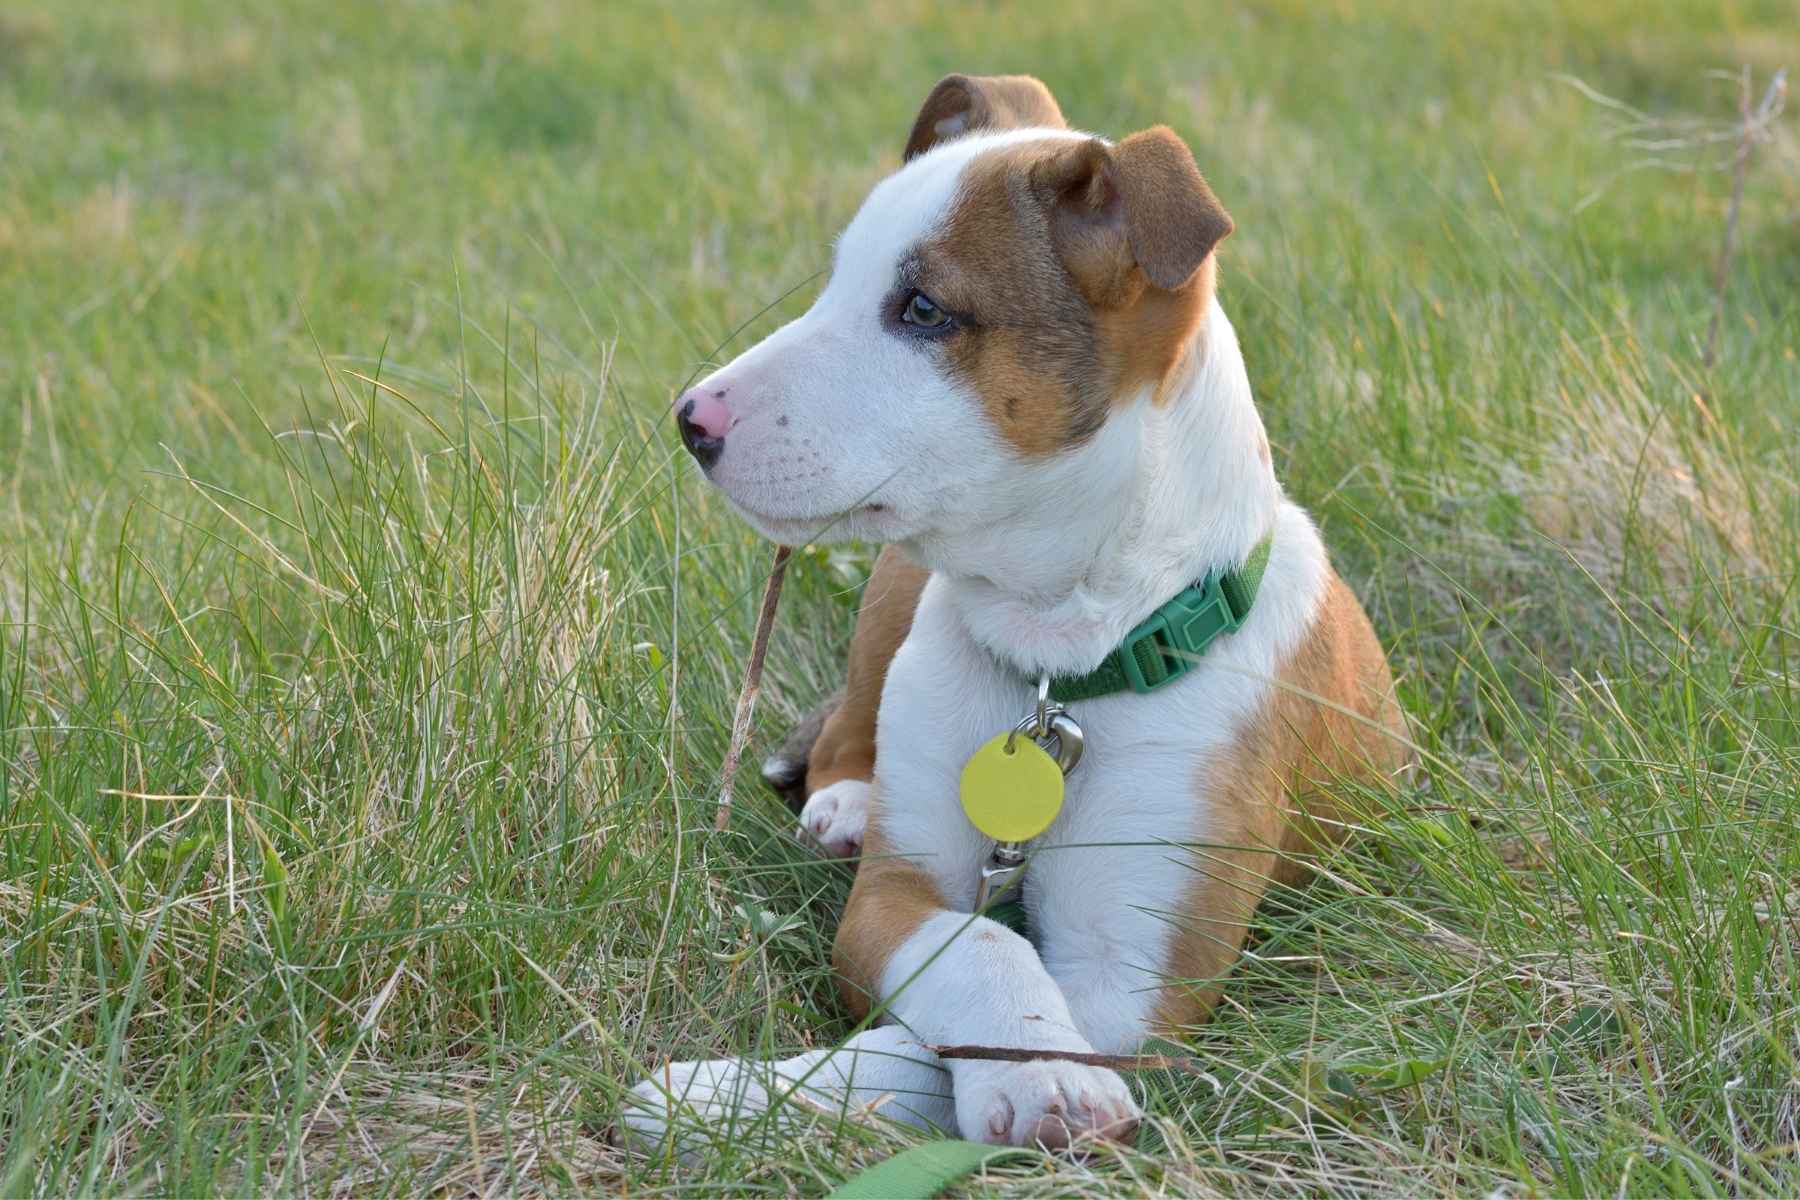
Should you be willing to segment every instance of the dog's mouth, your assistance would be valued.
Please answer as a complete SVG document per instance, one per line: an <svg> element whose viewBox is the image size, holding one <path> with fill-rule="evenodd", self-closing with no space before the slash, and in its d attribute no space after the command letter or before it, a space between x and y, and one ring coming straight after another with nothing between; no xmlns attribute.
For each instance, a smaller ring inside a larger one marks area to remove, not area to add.
<svg viewBox="0 0 1800 1200"><path fill-rule="evenodd" d="M902 522L887 502L871 502L838 512L795 517L770 514L734 498L732 504L747 521L765 535L783 544L798 545L810 542L830 542L857 539L889 541L902 534Z"/></svg>

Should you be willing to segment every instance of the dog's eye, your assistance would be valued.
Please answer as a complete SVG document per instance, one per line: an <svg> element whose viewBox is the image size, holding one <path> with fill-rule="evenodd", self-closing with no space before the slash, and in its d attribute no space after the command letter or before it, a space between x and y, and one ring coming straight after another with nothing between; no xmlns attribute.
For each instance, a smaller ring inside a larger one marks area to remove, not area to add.
<svg viewBox="0 0 1800 1200"><path fill-rule="evenodd" d="M909 297L901 315L902 321L923 331L934 332L945 330L951 325L953 319L923 292L913 291Z"/></svg>

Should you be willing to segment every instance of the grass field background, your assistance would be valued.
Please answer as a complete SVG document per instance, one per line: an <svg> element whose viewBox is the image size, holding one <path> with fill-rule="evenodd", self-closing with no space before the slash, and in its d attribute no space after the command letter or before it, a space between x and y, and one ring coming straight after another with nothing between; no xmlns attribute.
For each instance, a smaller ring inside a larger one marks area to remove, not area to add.
<svg viewBox="0 0 1800 1200"><path fill-rule="evenodd" d="M1237 223L1220 275L1290 493L1312 510L1390 650L1431 771L1312 887L1267 909L1215 1020L1185 1039L1214 1077L1143 1077L1150 1120L1136 1151L1011 1164L965 1186L976 1193L1791 1194L1800 1188L1800 490L1800 141L1790 112L1750 168L1716 366L1700 365L1726 203L1736 83L1713 72L1800 66L1800 25L1789 0L1266 4L825 5L63 4L22 0L0 20L0 1193L819 1192L911 1139L873 1118L736 1131L699 1164L621 1153L607 1142L622 1088L666 1059L826 1045L849 1030L827 975L829 932L851 876L799 848L776 801L749 789L726 836L710 833L714 787L767 551L700 485L663 420L678 385L805 308L836 230L897 155L918 101L946 70L1035 72L1076 123L1114 136L1163 120L1185 135ZM868 548L802 554L791 573L758 729L762 745L834 682ZM1643 149L1565 75L1663 121Z"/></svg>

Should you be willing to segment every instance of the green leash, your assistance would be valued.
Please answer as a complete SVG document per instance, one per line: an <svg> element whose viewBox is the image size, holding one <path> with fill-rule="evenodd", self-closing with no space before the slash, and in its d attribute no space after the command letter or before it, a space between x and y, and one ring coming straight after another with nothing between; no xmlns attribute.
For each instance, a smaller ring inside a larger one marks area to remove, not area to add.
<svg viewBox="0 0 1800 1200"><path fill-rule="evenodd" d="M1029 939L1025 909L1016 887L1008 890L1013 894L1003 896L998 902L989 905L983 914L1008 929Z"/></svg>
<svg viewBox="0 0 1800 1200"><path fill-rule="evenodd" d="M1038 1151L1015 1147L995 1146L960 1140L944 1140L918 1144L868 1168L831 1193L828 1200L929 1200L957 1180L1001 1159L1038 1155Z"/></svg>

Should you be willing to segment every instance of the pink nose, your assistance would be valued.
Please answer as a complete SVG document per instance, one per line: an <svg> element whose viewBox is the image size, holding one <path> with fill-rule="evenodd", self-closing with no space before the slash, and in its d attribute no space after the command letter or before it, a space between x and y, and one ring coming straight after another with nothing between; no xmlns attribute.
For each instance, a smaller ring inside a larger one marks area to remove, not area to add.
<svg viewBox="0 0 1800 1200"><path fill-rule="evenodd" d="M697 427L703 436L711 438L722 438L729 430L732 424L732 415L721 394L699 392L695 391L679 402L682 416L686 421Z"/></svg>
<svg viewBox="0 0 1800 1200"><path fill-rule="evenodd" d="M683 443L703 469L710 470L717 461L724 448L724 436L733 423L729 408L724 401L725 389L719 388L709 393L693 390L679 397L675 404L675 415Z"/></svg>

